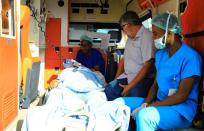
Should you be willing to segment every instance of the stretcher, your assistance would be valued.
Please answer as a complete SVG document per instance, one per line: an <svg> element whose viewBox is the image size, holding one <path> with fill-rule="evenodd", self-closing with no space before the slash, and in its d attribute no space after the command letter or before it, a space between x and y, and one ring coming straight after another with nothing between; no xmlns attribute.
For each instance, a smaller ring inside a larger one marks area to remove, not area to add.
<svg viewBox="0 0 204 131"><path fill-rule="evenodd" d="M44 105L29 109L27 114L24 120L23 125L21 131L43 131L47 130L52 131L60 131L64 130L77 131L99 131L103 130L110 131L118 130L120 131L124 131L128 129L129 122L130 110L126 105L117 101L107 101L104 91L104 83L97 74L88 69L84 67L79 67L77 68L68 68L62 71L62 72L57 78L58 84L48 92L46 96L46 100Z"/></svg>

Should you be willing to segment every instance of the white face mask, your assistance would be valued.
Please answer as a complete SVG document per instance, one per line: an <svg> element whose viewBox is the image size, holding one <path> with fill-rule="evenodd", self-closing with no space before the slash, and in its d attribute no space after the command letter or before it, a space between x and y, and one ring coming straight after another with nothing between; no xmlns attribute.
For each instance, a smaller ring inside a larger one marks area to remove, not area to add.
<svg viewBox="0 0 204 131"><path fill-rule="evenodd" d="M171 14L170 12L169 15L167 19L166 27L165 34L161 37L157 39L154 40L155 47L158 49L164 49L166 47L166 43L168 31L168 27L169 21Z"/></svg>
<svg viewBox="0 0 204 131"><path fill-rule="evenodd" d="M166 45L165 43L167 42L163 42L165 35L159 38L154 40L155 47L158 49L163 49L167 46Z"/></svg>

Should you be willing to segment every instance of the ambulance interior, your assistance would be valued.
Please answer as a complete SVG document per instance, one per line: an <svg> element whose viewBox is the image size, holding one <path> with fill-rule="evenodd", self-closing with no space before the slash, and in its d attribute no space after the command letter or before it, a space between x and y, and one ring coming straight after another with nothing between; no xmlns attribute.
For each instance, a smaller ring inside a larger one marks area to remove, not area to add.
<svg viewBox="0 0 204 131"><path fill-rule="evenodd" d="M143 26L151 30L152 26L151 21L154 16L164 12L173 12L180 20L182 31L182 39L189 45L199 52L202 57L204 56L204 27L203 12L204 3L200 0L0 0L0 8L1 12L0 19L0 54L0 70L1 74L0 85L0 131L23 131L22 126L28 112L31 108L31 112L38 110L39 119L43 119L47 114L42 113L50 110L56 104L52 103L44 109L40 107L45 101L45 93L49 90L50 86L64 71L66 60L75 60L77 53L80 48L80 36L87 35L93 39L93 47L100 51L105 62L105 71L104 78L107 83L113 80L116 74L117 68L124 53L124 47L127 40L127 37L120 28L119 19L122 14L129 10L137 12L142 21ZM198 114L191 128L187 129L180 129L177 131L199 131L204 130L204 87L202 78L200 85L198 110ZM92 127L89 123L87 127L80 121L74 121L70 120L69 126L65 126L62 130L91 130ZM126 119L128 117L124 115L121 121L123 124L115 125L114 130L121 130L126 129L129 123ZM49 128L45 128L41 130L53 129L62 125L58 122L50 120ZM70 74L70 82L72 79L80 82L79 77L73 78ZM26 128L33 127L40 123L33 125L29 123ZM71 99L75 102L74 97L68 96L64 98ZM89 115L83 113L82 112L83 120ZM97 94L99 98L103 98L102 94ZM73 108L78 104L68 103L67 104L73 104ZM101 130L104 125L100 124L101 128L96 130ZM33 128L33 130L40 129L40 125L39 128ZM92 79L92 76L86 78ZM31 115L29 119L35 116ZM127 111L123 107L123 111ZM55 95L60 95L56 93Z"/></svg>

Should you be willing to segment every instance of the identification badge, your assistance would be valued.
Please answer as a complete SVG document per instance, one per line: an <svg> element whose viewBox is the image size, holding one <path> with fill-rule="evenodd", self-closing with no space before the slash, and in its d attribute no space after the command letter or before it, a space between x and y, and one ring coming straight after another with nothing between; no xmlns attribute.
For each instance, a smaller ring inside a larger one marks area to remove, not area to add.
<svg viewBox="0 0 204 131"><path fill-rule="evenodd" d="M168 96L170 96L176 93L177 89L169 89Z"/></svg>

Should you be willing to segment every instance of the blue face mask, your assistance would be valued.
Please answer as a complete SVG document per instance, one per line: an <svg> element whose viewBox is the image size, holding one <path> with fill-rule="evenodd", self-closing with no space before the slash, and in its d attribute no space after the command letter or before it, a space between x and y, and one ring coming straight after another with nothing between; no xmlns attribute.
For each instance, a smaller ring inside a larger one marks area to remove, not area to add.
<svg viewBox="0 0 204 131"><path fill-rule="evenodd" d="M154 40L155 47L158 49L164 49L166 46L167 37L168 31L168 27L169 21L171 14L169 14L167 20L165 34L161 37L159 38Z"/></svg>
<svg viewBox="0 0 204 131"><path fill-rule="evenodd" d="M165 35L159 38L154 40L155 47L158 49L164 49L166 46L165 42L163 42Z"/></svg>

